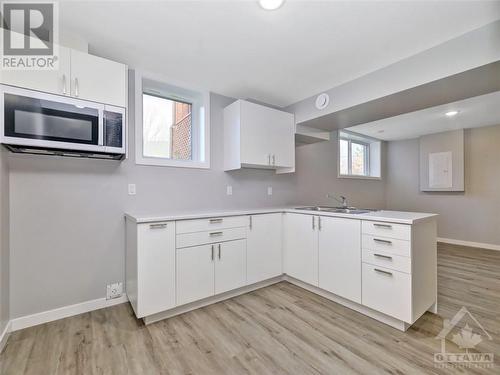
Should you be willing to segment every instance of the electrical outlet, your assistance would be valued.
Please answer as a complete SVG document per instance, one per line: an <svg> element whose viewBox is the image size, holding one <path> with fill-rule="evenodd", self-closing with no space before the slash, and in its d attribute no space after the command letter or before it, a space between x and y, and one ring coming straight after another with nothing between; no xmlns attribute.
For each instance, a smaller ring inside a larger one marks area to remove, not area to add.
<svg viewBox="0 0 500 375"><path fill-rule="evenodd" d="M123 286L122 282L118 282L111 284L107 285L106 299L108 300L118 298L122 296L123 290Z"/></svg>
<svg viewBox="0 0 500 375"><path fill-rule="evenodd" d="M233 191L232 186L228 185L226 190L226 194L228 195L232 195L233 193Z"/></svg>
<svg viewBox="0 0 500 375"><path fill-rule="evenodd" d="M269 186L267 189L267 193L268 195L272 195L273 194L273 190L272 186Z"/></svg>
<svg viewBox="0 0 500 375"><path fill-rule="evenodd" d="M134 184L128 184L128 194L131 195L136 195L136 185Z"/></svg>

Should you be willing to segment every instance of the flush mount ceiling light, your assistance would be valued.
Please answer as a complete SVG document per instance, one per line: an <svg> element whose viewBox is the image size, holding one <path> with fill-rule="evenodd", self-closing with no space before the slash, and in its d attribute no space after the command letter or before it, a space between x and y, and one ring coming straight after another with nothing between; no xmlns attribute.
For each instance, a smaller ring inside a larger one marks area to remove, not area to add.
<svg viewBox="0 0 500 375"><path fill-rule="evenodd" d="M451 110L453 111L449 111L444 114L448 117L452 117L458 114L459 112L455 110Z"/></svg>
<svg viewBox="0 0 500 375"><path fill-rule="evenodd" d="M285 0L259 0L258 2L261 7L266 10L275 10L281 7L283 4Z"/></svg>

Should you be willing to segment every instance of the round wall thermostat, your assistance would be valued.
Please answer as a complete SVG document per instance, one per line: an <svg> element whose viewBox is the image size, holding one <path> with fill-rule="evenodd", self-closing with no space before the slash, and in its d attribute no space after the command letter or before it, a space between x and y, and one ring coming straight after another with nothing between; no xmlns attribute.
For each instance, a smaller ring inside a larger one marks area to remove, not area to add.
<svg viewBox="0 0 500 375"><path fill-rule="evenodd" d="M330 99L328 94L324 93L318 95L315 102L315 105L318 110L322 110L326 108L328 106L329 102Z"/></svg>

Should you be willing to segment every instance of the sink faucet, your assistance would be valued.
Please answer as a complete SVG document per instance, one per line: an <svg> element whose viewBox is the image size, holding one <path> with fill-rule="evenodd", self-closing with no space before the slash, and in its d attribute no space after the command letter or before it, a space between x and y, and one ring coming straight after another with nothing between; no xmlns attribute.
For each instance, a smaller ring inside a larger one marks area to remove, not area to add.
<svg viewBox="0 0 500 375"><path fill-rule="evenodd" d="M328 193L326 196L327 198L336 200L337 202L341 203L343 208L347 209L348 208L348 204L347 199L345 196L340 196L339 195L340 199L333 195Z"/></svg>

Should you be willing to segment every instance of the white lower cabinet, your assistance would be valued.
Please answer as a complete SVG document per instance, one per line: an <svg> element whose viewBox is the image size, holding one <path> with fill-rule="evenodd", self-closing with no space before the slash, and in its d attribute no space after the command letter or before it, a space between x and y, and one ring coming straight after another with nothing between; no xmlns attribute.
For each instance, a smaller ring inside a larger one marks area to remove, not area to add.
<svg viewBox="0 0 500 375"><path fill-rule="evenodd" d="M274 213L272 214L262 214L249 216L247 235L247 284L251 284L278 276L283 273L282 266L282 213Z"/></svg>
<svg viewBox="0 0 500 375"><path fill-rule="evenodd" d="M244 286L246 282L246 240L231 241L177 249L177 305L182 305Z"/></svg>
<svg viewBox="0 0 500 375"><path fill-rule="evenodd" d="M242 287L246 284L246 240L237 240L220 243L216 245L215 276L215 294L223 293L235 289Z"/></svg>
<svg viewBox="0 0 500 375"><path fill-rule="evenodd" d="M176 276L177 284L177 305L182 305L188 303L214 295L214 272L215 252L214 245L200 245L202 246L189 247L177 249L177 260L176 258L177 270Z"/></svg>
<svg viewBox="0 0 500 375"><path fill-rule="evenodd" d="M286 274L292 277L318 287L318 233L317 229L318 221L316 216L301 214L286 213L284 217L284 269Z"/></svg>
<svg viewBox="0 0 500 375"><path fill-rule="evenodd" d="M406 322L412 322L412 312L411 275L406 273L364 263L363 266L362 277L363 281L362 285L363 305L386 314L397 318Z"/></svg>
<svg viewBox="0 0 500 375"><path fill-rule="evenodd" d="M175 222L163 222L161 223L147 223L135 226L130 224L127 230L127 252L126 257L127 271L126 290L137 317L146 316L175 307Z"/></svg>
<svg viewBox="0 0 500 375"><path fill-rule="evenodd" d="M361 221L354 219L335 218L329 217L319 217L320 222L318 223L319 233L319 287L342 297L361 304Z"/></svg>

